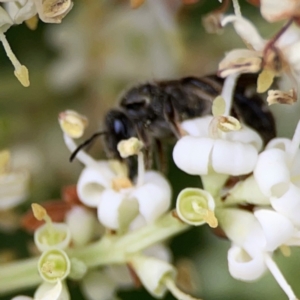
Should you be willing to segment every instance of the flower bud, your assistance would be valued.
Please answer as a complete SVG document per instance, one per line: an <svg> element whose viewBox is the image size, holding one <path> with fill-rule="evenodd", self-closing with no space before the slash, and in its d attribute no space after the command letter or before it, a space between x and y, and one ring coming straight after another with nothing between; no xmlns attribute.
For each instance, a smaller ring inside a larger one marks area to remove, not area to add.
<svg viewBox="0 0 300 300"><path fill-rule="evenodd" d="M38 262L38 270L40 275L45 281L54 283L58 280L63 280L69 275L71 267L71 263L69 258L67 254L62 250L53 248L44 252L41 256Z"/></svg>
<svg viewBox="0 0 300 300"><path fill-rule="evenodd" d="M192 225L197 226L201 225L205 223L214 228L218 226L218 222L214 214L215 204L213 197L206 191L201 189L191 188L186 188L178 194L176 205L176 209L177 213L181 220L188 224Z"/></svg>
<svg viewBox="0 0 300 300"><path fill-rule="evenodd" d="M63 249L67 248L70 242L71 238L71 234L69 229L67 225L63 223L47 223L37 229L34 234L34 241L37 247L40 251L45 251L54 247L56 248Z"/></svg>

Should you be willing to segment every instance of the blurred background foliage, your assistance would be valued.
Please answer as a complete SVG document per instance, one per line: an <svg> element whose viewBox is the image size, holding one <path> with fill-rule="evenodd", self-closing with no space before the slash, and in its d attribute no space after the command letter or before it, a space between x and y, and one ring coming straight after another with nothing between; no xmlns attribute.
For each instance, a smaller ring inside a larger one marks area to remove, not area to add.
<svg viewBox="0 0 300 300"><path fill-rule="evenodd" d="M215 72L219 62L225 52L233 48L244 47L242 42L231 27L226 28L223 35L210 35L205 32L201 23L201 17L221 5L218 1L201 0L192 5L182 5L181 0L149 0L137 10L131 10L128 0L76 0L74 7L60 25L39 23L37 30L31 31L23 24L10 29L7 34L7 38L17 57L29 69L31 84L29 88L23 88L13 75L13 69L3 50L0 51L0 138L1 148L11 148L14 166L28 168L32 174L31 189L28 201L18 209L20 213L26 211L32 202L41 202L52 199L59 199L62 187L76 183L81 167L78 161L70 164L68 160L70 154L64 145L57 119L59 112L68 109L75 110L87 116L90 124L86 133L86 137L100 128L104 114L116 104L120 93L130 85L150 80L182 77L186 75L203 75ZM234 280L230 277L227 266L227 251L230 243L217 237L206 227L195 228L171 241L170 245L174 255L175 264L184 258L191 262L195 294L206 300L253 299L285 299L284 294L269 273L257 283L245 283ZM12 232L0 232L0 259L19 258L28 256L28 246L33 238L20 229ZM283 258L282 254L277 253L278 263L289 282L300 295L299 274L300 250L293 250L291 258ZM275 106L275 113L278 119L278 134L291 136L299 115L299 104L295 108ZM269 37L275 33L280 24L267 24L261 17L258 9L241 0L242 13L254 22L264 36ZM189 186L199 186L198 178L187 176L174 167L170 157L168 176L174 189L174 197L183 188ZM136 291L119 293L120 299L152 299L142 288ZM73 300L83 299L75 282L69 282ZM90 151L97 158L104 157L100 141ZM33 293L33 289L21 292L29 295ZM11 294L0 299L11 299ZM166 299L173 299L169 294Z"/></svg>

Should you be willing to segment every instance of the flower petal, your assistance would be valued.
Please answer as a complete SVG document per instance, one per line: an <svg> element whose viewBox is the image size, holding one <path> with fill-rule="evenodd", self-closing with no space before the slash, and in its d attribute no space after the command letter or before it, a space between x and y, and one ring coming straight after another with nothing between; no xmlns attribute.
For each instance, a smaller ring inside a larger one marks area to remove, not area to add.
<svg viewBox="0 0 300 300"><path fill-rule="evenodd" d="M139 204L139 212L145 219L148 223L154 221L169 209L171 200L171 190L170 186L168 182L162 175L157 172L149 171L145 173L144 182L146 183L134 190L130 197L136 198Z"/></svg>
<svg viewBox="0 0 300 300"><path fill-rule="evenodd" d="M300 6L298 1L292 0L282 0L278 1L270 0L260 0L260 7L262 16L268 21L270 22L274 22L291 18L293 16L298 16L300 13Z"/></svg>
<svg viewBox="0 0 300 300"><path fill-rule="evenodd" d="M300 226L300 188L295 185L291 183L290 183L289 187L286 193L282 196L278 198L276 197L271 197L271 204L274 210L275 210L290 219L296 226Z"/></svg>
<svg viewBox="0 0 300 300"><path fill-rule="evenodd" d="M290 179L290 174L289 169L287 165L287 156L285 152L279 149L274 148L265 151L260 154L258 158L257 164L254 170L254 176L263 194L269 197L272 196L279 197L283 195L287 190L289 185Z"/></svg>
<svg viewBox="0 0 300 300"><path fill-rule="evenodd" d="M138 203L134 198L129 199L121 193L117 192L113 190L107 189L102 193L99 205L98 206L98 218L101 223L108 228L116 230L120 228L124 229L136 216L138 212Z"/></svg>
<svg viewBox="0 0 300 300"><path fill-rule="evenodd" d="M197 137L209 137L209 134L208 129L211 122L213 118L214 117L209 115L204 117L183 121L181 124L181 128L186 131L189 135Z"/></svg>
<svg viewBox="0 0 300 300"><path fill-rule="evenodd" d="M255 280L262 276L266 270L266 266L264 262L263 256L262 254L258 254L253 257L249 256L243 249L237 246L233 246L229 249L227 258L228 260L229 271L232 277L237 278L235 279L246 281L250 281Z"/></svg>
<svg viewBox="0 0 300 300"><path fill-rule="evenodd" d="M218 173L227 174L236 176L246 174L252 172L255 166L258 156L257 150L251 145L244 144L239 142L232 142L224 140L216 140L213 148L211 160L212 166L214 170ZM247 157L247 159L244 158Z"/></svg>
<svg viewBox="0 0 300 300"><path fill-rule="evenodd" d="M258 221L253 214L247 211L239 209L226 208L218 212L217 215L218 220L227 237L235 244L241 247L246 250L249 255L253 257L262 252L266 244L266 240L261 226Z"/></svg>
<svg viewBox="0 0 300 300"><path fill-rule="evenodd" d="M101 194L103 193L104 189L111 187L111 180L115 177L114 173L110 169L107 162L99 162L99 168L92 168L90 167L86 168L82 171L77 184L77 191L79 199L86 205L92 207L97 207L98 203L99 203Z"/></svg>
<svg viewBox="0 0 300 300"><path fill-rule="evenodd" d="M277 249L280 245L284 244L290 238L291 238L294 232L294 227L290 220L279 213L272 210L264 209L259 209L254 212L255 216L258 220L263 229L263 231L267 241L266 248L267 251L273 251Z"/></svg>
<svg viewBox="0 0 300 300"><path fill-rule="evenodd" d="M174 161L178 168L189 174L194 175L202 175L208 173L209 159L214 143L214 140L207 138L200 138L189 136L184 136L177 142L173 150L173 157Z"/></svg>

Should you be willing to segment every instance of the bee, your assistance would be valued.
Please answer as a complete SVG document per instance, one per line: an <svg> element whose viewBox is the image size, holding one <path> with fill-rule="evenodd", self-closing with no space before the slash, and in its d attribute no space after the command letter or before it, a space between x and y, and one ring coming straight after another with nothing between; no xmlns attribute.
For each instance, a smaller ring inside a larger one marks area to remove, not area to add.
<svg viewBox="0 0 300 300"><path fill-rule="evenodd" d="M104 122L104 131L98 132L94 134L74 151L70 158L72 162L79 150L92 143L98 136L103 136L104 145L109 158L121 159L117 146L120 141L133 137L139 138L144 144L145 162L149 168L152 164L152 154L155 146L160 156L160 161L163 161L163 155L162 146L164 141L173 138L177 139L181 137L182 133L179 125L182 121L211 114L213 100L221 93L224 80L214 75L202 77L186 77L174 80L158 81L150 82L136 85L125 92L121 97L118 107L114 108L107 112ZM255 85L257 77L251 74L241 76L236 85L231 111L231 115L235 117L258 132L261 136L265 144L270 140L275 137L276 132L274 119L264 100L256 93L249 94L249 89ZM132 159L128 158L126 162L132 167Z"/></svg>

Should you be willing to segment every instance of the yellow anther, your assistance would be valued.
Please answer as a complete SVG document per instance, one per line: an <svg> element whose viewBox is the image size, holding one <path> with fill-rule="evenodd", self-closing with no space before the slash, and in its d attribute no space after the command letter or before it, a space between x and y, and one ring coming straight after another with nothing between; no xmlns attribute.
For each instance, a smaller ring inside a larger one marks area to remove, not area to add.
<svg viewBox="0 0 300 300"><path fill-rule="evenodd" d="M46 261L45 264L44 262L41 268L42 272L47 273L48 273L52 274L54 269L54 263L50 261Z"/></svg>
<svg viewBox="0 0 300 300"><path fill-rule="evenodd" d="M37 28L38 23L39 19L37 15L34 16L27 20L25 20L25 23L29 29L34 30Z"/></svg>
<svg viewBox="0 0 300 300"><path fill-rule="evenodd" d="M117 146L117 148L119 152L121 157L124 158L134 155L136 155L139 153L143 146L143 143L138 139L134 137L131 138L126 140L124 140L120 141Z"/></svg>
<svg viewBox="0 0 300 300"><path fill-rule="evenodd" d="M273 82L275 75L275 73L271 70L267 69L263 69L263 71L259 74L257 82L257 92L259 93L263 93L267 91L269 89Z"/></svg>
<svg viewBox="0 0 300 300"><path fill-rule="evenodd" d="M218 226L218 221L215 216L213 211L210 210L199 205L199 203L195 201L193 201L192 204L192 206L194 210L210 227L215 228Z"/></svg>
<svg viewBox="0 0 300 300"><path fill-rule="evenodd" d="M32 203L31 206L33 213L35 218L40 221L44 220L46 216L48 216L47 212L44 207L43 207L40 205L36 203Z"/></svg>
<svg viewBox="0 0 300 300"><path fill-rule="evenodd" d="M239 121L235 118L230 116L223 116L219 117L218 127L221 131L226 132L232 131L236 131L241 129L241 125Z"/></svg>
<svg viewBox="0 0 300 300"><path fill-rule="evenodd" d="M134 186L128 177L121 177L119 178L114 178L112 181L112 188L117 191L120 191L122 189L130 188Z"/></svg>
<svg viewBox="0 0 300 300"><path fill-rule="evenodd" d="M224 114L225 113L226 105L224 98L221 96L219 96L214 99L212 107L212 113L214 117L220 116Z"/></svg>
<svg viewBox="0 0 300 300"><path fill-rule="evenodd" d="M82 115L81 115L74 111L68 110L59 114L59 121L62 131L71 137L74 138L79 138L83 135L84 131L88 124L87 118Z"/></svg>
<svg viewBox="0 0 300 300"><path fill-rule="evenodd" d="M29 73L27 67L23 65L19 66L21 67L15 69L14 73L17 78L24 87L28 87L30 84L29 77Z"/></svg>

